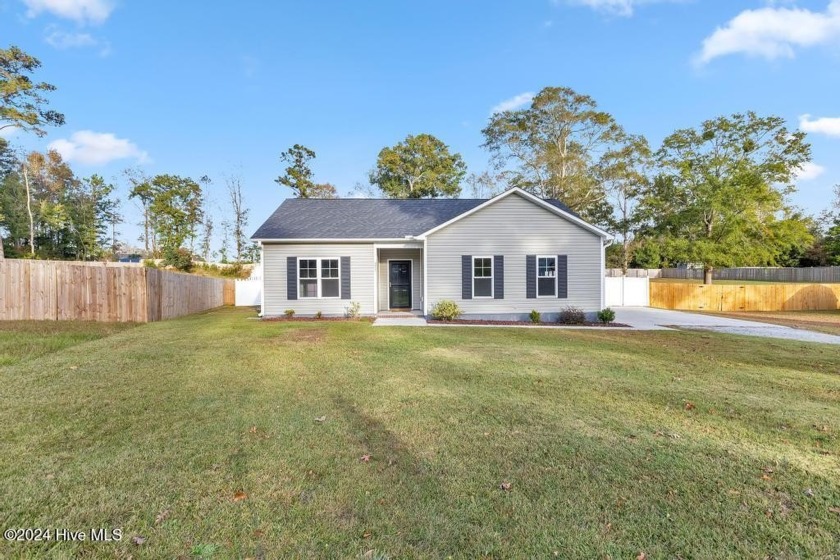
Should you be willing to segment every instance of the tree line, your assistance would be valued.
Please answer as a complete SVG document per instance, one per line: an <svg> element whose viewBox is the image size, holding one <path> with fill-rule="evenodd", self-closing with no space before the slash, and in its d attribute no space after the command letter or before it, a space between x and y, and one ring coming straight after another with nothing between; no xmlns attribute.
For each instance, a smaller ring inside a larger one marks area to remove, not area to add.
<svg viewBox="0 0 840 560"><path fill-rule="evenodd" d="M56 150L25 153L12 147L8 141L0 136L0 256L28 258L79 260L99 260L111 258L131 248L117 240L117 228L124 220L115 185L96 174L79 178ZM215 227L212 212L206 196L212 181L206 175L197 180L172 174L162 174L150 177L137 169L127 169L123 174L130 200L137 201L142 211L142 257L153 259L163 259L164 263L182 270L189 270L196 255L207 261L213 256L212 243ZM45 127L64 125L64 115L48 107L47 94L56 89L52 84L32 81L32 75L40 66L40 61L13 45L8 49L0 49L0 130L11 128L41 136L46 134ZM224 178L224 192L228 209L221 223L221 246L217 254L223 262L253 262L258 258L258 247L248 239L246 232L250 213L244 202L241 179L236 175Z"/></svg>
<svg viewBox="0 0 840 560"><path fill-rule="evenodd" d="M783 118L747 112L709 119L692 128L675 130L655 150L642 135L629 133L591 97L563 87L546 87L524 108L493 113L482 133L489 158L488 169L468 175L464 159L431 133L412 135L380 151L366 183L354 186L355 195L399 198L458 197L466 184L474 197L487 198L515 186L541 197L560 200L581 217L615 234L618 241L608 249L608 267L656 267L692 263L704 266L708 282L715 267L840 264L840 185L833 205L817 216L808 216L790 203L798 172L811 160L810 147L803 132L787 130ZM89 260L111 257L118 252L117 227L124 220L115 186L98 175L78 177L56 151L21 153L0 137L0 249L13 256ZM167 173L150 177L138 170L125 170L128 198L142 209L142 254L187 269L195 256L211 258L213 236L221 237L220 258L237 262L253 260L258 248L247 239L249 211L245 204L239 177L225 177L224 190L229 211L216 225L206 197L213 182L206 176L196 179ZM31 80L41 62L16 47L0 50L0 130L11 127L43 137L46 126L62 126L65 116L49 107L47 96L56 87ZM316 152L297 143L280 155L285 168L275 182L302 198L337 198L338 191L333 183L316 181L311 166Z"/></svg>
<svg viewBox="0 0 840 560"><path fill-rule="evenodd" d="M840 185L833 205L818 216L808 216L790 203L797 175L811 159L811 149L804 132L788 130L782 117L762 116L751 111L708 119L693 128L680 129L667 136L658 148L652 148L644 136L628 132L610 113L600 110L594 98L564 87L544 87L526 108L494 113L482 132L491 165L484 171L468 175L461 156L430 134L411 135L394 146L382 149L368 178L370 186L357 186L355 194L380 195L394 198L459 197L465 182L474 196L487 198L515 186L543 198L560 200L582 218L615 234L618 242L608 248L608 266L625 270L630 267L656 268L690 263L704 267L707 284L715 267L840 265ZM327 191L314 184L309 164L315 153L302 145L295 145L281 156L288 166L276 182L291 189L296 197L336 198L334 187Z"/></svg>

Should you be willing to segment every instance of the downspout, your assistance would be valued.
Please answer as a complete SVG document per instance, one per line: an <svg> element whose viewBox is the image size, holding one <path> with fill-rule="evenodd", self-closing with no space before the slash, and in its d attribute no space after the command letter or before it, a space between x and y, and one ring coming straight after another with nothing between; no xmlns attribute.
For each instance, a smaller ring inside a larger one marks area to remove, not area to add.
<svg viewBox="0 0 840 560"><path fill-rule="evenodd" d="M379 312L379 305L378 301L379 293L379 250L374 242L372 246L373 253L374 275L373 298L373 316L376 316Z"/></svg>
<svg viewBox="0 0 840 560"><path fill-rule="evenodd" d="M265 284L266 268L264 258L264 245L262 241L260 241L260 253L261 275L260 309L259 317L263 317L264 315Z"/></svg>
<svg viewBox="0 0 840 560"><path fill-rule="evenodd" d="M428 314L428 295L427 297L428 289L428 276L427 272L428 264L427 240L424 236L423 241L423 251L422 255L423 263L423 313L424 319Z"/></svg>
<svg viewBox="0 0 840 560"><path fill-rule="evenodd" d="M600 288L600 309L605 309L605 276L606 272L605 265L605 249L613 243L613 238L605 238L602 243L601 258Z"/></svg>

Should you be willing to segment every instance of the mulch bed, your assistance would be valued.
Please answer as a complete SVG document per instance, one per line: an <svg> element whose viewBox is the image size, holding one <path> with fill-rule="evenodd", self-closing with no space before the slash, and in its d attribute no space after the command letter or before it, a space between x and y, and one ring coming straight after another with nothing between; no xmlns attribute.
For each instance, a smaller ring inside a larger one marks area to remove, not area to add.
<svg viewBox="0 0 840 560"><path fill-rule="evenodd" d="M275 322L334 322L338 321L353 322L373 322L374 318L370 317L349 318L343 317L323 317L319 318L311 317L288 317L282 316L280 317L271 317L260 319L264 321Z"/></svg>
<svg viewBox="0 0 840 560"><path fill-rule="evenodd" d="M579 324L543 323L533 323L529 321L511 321L489 320L469 320L461 319L449 321L445 321L430 319L426 323L435 324L453 324L476 325L501 325L524 326L538 326L561 327L623 327L627 328L631 326L629 325L615 322L606 324L599 322L587 322Z"/></svg>

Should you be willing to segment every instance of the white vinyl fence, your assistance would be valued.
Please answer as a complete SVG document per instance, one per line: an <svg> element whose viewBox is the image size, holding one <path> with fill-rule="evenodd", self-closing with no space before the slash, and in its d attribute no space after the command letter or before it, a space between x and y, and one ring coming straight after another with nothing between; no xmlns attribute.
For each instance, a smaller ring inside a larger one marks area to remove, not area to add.
<svg viewBox="0 0 840 560"><path fill-rule="evenodd" d="M645 277L636 278L634 277L605 277L605 304L607 307L640 306L645 307L649 306L650 297L649 278Z"/></svg>
<svg viewBox="0 0 840 560"><path fill-rule="evenodd" d="M235 285L235 306L257 306L261 305L262 288L262 265L260 264L253 268L251 275L248 279L240 280L236 280Z"/></svg>

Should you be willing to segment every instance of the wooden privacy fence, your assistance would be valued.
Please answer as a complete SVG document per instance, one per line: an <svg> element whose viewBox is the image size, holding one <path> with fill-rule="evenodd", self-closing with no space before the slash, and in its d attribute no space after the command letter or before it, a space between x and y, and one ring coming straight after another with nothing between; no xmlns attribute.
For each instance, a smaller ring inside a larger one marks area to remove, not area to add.
<svg viewBox="0 0 840 560"><path fill-rule="evenodd" d="M713 270L713 280L719 280L784 282L829 283L840 283L840 265L831 267L752 267L730 268L717 268ZM703 279L703 268L663 268L661 269L627 269L626 277L638 277L684 279ZM605 276L610 277L623 276L621 269L606 269Z"/></svg>
<svg viewBox="0 0 840 560"><path fill-rule="evenodd" d="M168 319L233 303L233 281L138 267L108 266L103 264L0 259L0 320L84 320L106 322L146 322Z"/></svg>
<svg viewBox="0 0 840 560"><path fill-rule="evenodd" d="M666 282L650 282L650 306L667 309L715 311L784 311L807 310L840 310L840 284L789 284L714 285L704 285Z"/></svg>

